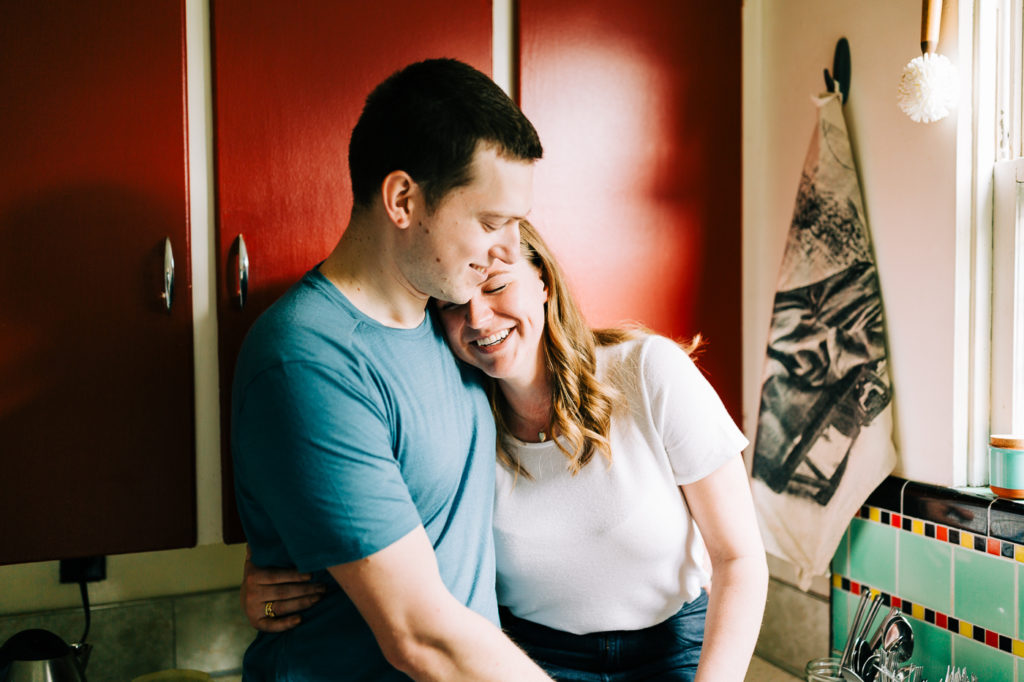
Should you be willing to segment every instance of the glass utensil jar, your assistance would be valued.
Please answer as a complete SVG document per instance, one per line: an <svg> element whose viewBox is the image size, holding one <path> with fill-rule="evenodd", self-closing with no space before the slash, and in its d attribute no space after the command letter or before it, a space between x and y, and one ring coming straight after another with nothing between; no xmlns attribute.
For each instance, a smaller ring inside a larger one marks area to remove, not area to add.
<svg viewBox="0 0 1024 682"><path fill-rule="evenodd" d="M840 660L837 658L830 657L828 658L819 658L810 660L805 667L805 677L808 682L843 682L840 667Z"/></svg>

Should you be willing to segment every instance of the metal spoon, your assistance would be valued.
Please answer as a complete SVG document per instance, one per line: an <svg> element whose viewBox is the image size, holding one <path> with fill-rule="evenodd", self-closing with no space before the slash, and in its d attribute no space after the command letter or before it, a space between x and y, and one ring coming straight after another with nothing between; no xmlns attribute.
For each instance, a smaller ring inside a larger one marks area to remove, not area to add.
<svg viewBox="0 0 1024 682"><path fill-rule="evenodd" d="M867 660L871 655L871 651L867 643L868 633L874 620L878 610L882 602L880 594L875 594L873 598L865 620L857 636L851 655L851 659L852 667L863 677L865 677L865 665Z"/></svg>
<svg viewBox="0 0 1024 682"><path fill-rule="evenodd" d="M896 680L895 673L896 664L890 664L890 658L880 646L882 635L891 620L899 611L897 607L892 607L876 629L869 640L862 640L857 655L861 675L866 682L872 682L877 679L885 679Z"/></svg>
<svg viewBox="0 0 1024 682"><path fill-rule="evenodd" d="M841 674L843 678L847 682L864 682L863 678L856 672L851 668L847 666L843 666L841 669Z"/></svg>
<svg viewBox="0 0 1024 682"><path fill-rule="evenodd" d="M849 631L847 641L840 660L840 666L841 668L848 663L860 624L861 617L868 598L868 590L862 590L857 610Z"/></svg>
<svg viewBox="0 0 1024 682"><path fill-rule="evenodd" d="M854 670L863 678L865 682L871 682L875 677L875 670L880 662L880 657L878 652L873 652L869 647L867 642L862 639L855 646L855 651L852 657L851 663Z"/></svg>
<svg viewBox="0 0 1024 682"><path fill-rule="evenodd" d="M870 628L874 621L882 601L880 594L875 594L872 600L872 603L867 616L860 633L860 638L865 641L866 639Z"/></svg>
<svg viewBox="0 0 1024 682"><path fill-rule="evenodd" d="M876 652L883 650L889 653L901 663L908 660L913 651L913 632L909 623L903 615L898 612L889 616L876 634L872 639L871 651Z"/></svg>
<svg viewBox="0 0 1024 682"><path fill-rule="evenodd" d="M899 664L907 661L912 655L914 648L914 640L912 628L906 618L901 615L893 617L883 636L882 646Z"/></svg>
<svg viewBox="0 0 1024 682"><path fill-rule="evenodd" d="M888 626L891 619L895 616L900 613L900 608L893 606L882 620L872 637L869 645L872 650L877 649L879 641L880 641L883 633Z"/></svg>

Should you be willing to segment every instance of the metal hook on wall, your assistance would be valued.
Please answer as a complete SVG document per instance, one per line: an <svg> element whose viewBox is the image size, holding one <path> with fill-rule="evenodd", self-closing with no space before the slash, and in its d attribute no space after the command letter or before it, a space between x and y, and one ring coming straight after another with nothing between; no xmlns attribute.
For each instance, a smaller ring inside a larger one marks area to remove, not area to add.
<svg viewBox="0 0 1024 682"><path fill-rule="evenodd" d="M842 94L842 103L846 103L849 94L851 75L851 62L849 44L846 38L842 36L836 44L831 74L828 68L824 68L824 76L826 87L829 92L838 92Z"/></svg>

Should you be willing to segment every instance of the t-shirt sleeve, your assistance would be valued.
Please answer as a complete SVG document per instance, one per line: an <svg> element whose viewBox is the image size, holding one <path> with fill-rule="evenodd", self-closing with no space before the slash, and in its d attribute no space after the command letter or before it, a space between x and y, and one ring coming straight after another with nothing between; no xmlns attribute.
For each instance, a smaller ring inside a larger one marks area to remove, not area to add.
<svg viewBox="0 0 1024 682"><path fill-rule="evenodd" d="M677 484L684 485L697 481L713 472L730 459L738 455L748 445L748 441L734 423L714 389L683 349L666 337L652 336L644 341L641 357L641 370L652 422L661 439L671 464Z"/></svg>
<svg viewBox="0 0 1024 682"><path fill-rule="evenodd" d="M236 477L239 493L260 508L260 513L272 526L298 570L308 572L356 560L383 549L422 523L393 453L391 433L382 399L353 371L348 375L312 362L292 362L264 370L244 388L233 431Z"/></svg>

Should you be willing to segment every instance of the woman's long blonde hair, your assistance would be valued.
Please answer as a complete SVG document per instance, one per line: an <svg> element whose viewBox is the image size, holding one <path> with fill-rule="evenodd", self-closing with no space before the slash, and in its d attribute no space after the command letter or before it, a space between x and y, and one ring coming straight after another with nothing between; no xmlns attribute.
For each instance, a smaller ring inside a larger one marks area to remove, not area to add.
<svg viewBox="0 0 1024 682"><path fill-rule="evenodd" d="M545 329L542 339L546 367L552 386L552 420L549 427L556 436L557 447L566 455L570 471L575 475L591 460L595 451L599 451L610 463L612 454L609 439L611 415L621 393L613 387L597 380L595 346L613 345L641 335L643 330L626 328L593 330L588 326L572 296L564 275L550 250L533 225L526 221L520 221L521 256L538 269L548 290L548 299L545 305ZM498 433L498 461L515 474L533 478L523 465L510 455L512 438L505 416L509 407L495 380L488 382L488 391Z"/></svg>

